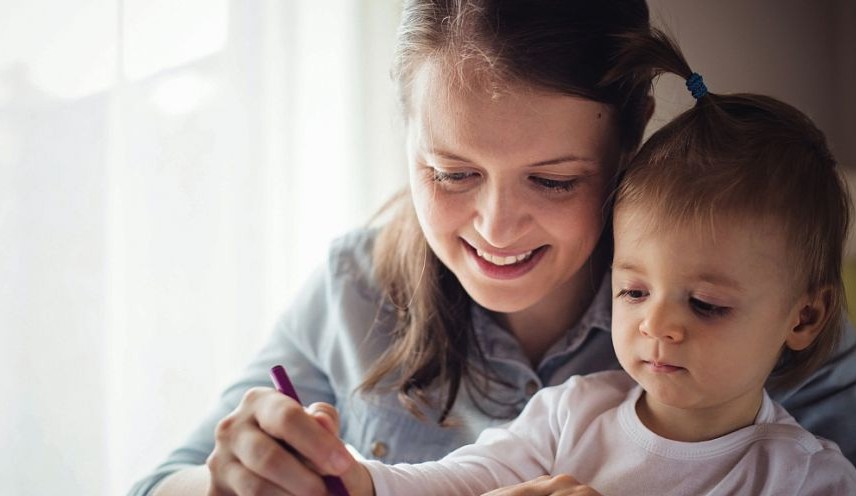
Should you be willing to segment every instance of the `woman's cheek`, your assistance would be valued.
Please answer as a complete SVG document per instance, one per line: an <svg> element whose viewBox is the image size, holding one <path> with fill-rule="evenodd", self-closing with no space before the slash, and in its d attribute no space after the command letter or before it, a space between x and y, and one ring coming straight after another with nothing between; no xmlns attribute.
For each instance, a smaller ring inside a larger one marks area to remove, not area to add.
<svg viewBox="0 0 856 496"><path fill-rule="evenodd" d="M465 207L466 203L460 194L451 194L441 191L438 186L413 192L414 207L422 229L429 241L437 241L443 236L459 231L466 219Z"/></svg>

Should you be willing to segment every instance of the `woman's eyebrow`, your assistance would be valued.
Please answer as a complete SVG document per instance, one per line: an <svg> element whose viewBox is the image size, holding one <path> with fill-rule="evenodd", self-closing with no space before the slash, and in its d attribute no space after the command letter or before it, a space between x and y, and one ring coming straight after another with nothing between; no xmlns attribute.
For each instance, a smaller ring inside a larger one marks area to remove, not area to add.
<svg viewBox="0 0 856 496"><path fill-rule="evenodd" d="M445 150L432 149L428 153L437 157L449 160L463 162L473 162L466 158Z"/></svg>
<svg viewBox="0 0 856 496"><path fill-rule="evenodd" d="M530 167L534 167L554 165L567 162L580 162L593 163L597 161L592 158L582 157L575 155L567 155L534 163L529 165Z"/></svg>
<svg viewBox="0 0 856 496"><path fill-rule="evenodd" d="M570 154L533 163L526 166L529 167L540 167L560 164L563 163L571 163L578 162L593 163L597 161L593 158L581 157L576 155ZM445 159L455 161L472 163L474 161L448 151L435 149L430 151L430 154Z"/></svg>

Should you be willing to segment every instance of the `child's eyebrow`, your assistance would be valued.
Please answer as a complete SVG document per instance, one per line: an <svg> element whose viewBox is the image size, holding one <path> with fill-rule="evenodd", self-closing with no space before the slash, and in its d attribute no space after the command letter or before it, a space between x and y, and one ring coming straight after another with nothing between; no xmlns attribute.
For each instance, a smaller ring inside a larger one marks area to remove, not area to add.
<svg viewBox="0 0 856 496"><path fill-rule="evenodd" d="M618 262L613 262L612 266L612 270L621 270L634 272L639 273L643 272L638 267L630 262L626 261L616 261Z"/></svg>
<svg viewBox="0 0 856 496"><path fill-rule="evenodd" d="M712 284L712 285L728 287L739 291L743 289L743 288L739 282L721 273L708 272L702 273L697 276L698 280Z"/></svg>
<svg viewBox="0 0 856 496"><path fill-rule="evenodd" d="M707 272L701 272L692 276L694 280L708 283L712 285L730 288L740 292L744 288L738 281L719 272L709 271ZM620 260L612 263L612 271L619 270L633 272L639 274L644 274L643 270L633 263L629 261Z"/></svg>

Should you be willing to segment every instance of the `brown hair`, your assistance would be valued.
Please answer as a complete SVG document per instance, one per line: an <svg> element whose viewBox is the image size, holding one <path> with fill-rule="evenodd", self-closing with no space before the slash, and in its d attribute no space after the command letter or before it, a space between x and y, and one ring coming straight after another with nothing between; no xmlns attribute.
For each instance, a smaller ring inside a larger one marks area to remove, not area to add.
<svg viewBox="0 0 856 496"><path fill-rule="evenodd" d="M828 311L821 331L811 346L801 351L785 350L771 377L771 387L793 386L803 380L831 355L840 338L844 297L841 275L843 250L849 224L851 202L845 183L822 133L807 116L793 107L771 97L749 94L720 95L709 93L697 100L696 104L651 136L628 166L616 196L616 209L629 204L655 212L655 226L667 229L669 225L712 225L713 220L735 215L773 221L783 228L794 263L796 290L819 296L828 289ZM662 32L654 30L637 36L627 36L625 50L610 77L640 68L644 74L670 72L686 79L693 74L677 46Z"/></svg>
<svg viewBox="0 0 856 496"><path fill-rule="evenodd" d="M649 29L648 9L644 0L532 0L406 0L398 34L398 45L392 75L397 84L404 114L410 112L410 87L417 70L428 60L441 62L452 76L463 61L477 65L478 83L494 92L501 85L523 85L563 94L580 96L615 106L619 117L620 146L627 157L637 150L647 119L650 83L636 73L631 81L620 77L609 85L599 85L621 45L615 35ZM398 391L403 404L414 414L420 414L417 402L440 407L439 423L445 423L464 380L484 393L487 382L476 386L472 379L486 376L480 351L475 341L469 312L472 301L453 274L432 254L419 225L407 190L391 202L392 219L382 227L375 243L374 261L380 286L399 312L391 346L368 373L361 388L367 392L382 384ZM440 405L427 401L429 387L440 394L430 394Z"/></svg>

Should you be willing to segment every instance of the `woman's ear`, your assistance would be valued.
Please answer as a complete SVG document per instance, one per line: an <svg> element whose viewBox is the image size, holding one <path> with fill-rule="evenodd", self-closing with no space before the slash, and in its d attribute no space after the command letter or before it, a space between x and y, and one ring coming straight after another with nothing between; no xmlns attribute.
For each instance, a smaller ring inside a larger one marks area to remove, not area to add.
<svg viewBox="0 0 856 496"><path fill-rule="evenodd" d="M655 110L655 100L652 95L648 95L646 103L645 118L645 123L648 123L652 117Z"/></svg>
<svg viewBox="0 0 856 496"><path fill-rule="evenodd" d="M798 314L796 324L788 333L785 344L790 349L794 351L800 351L811 345L826 325L830 317L832 288L826 287L811 294L805 294L799 303Z"/></svg>

